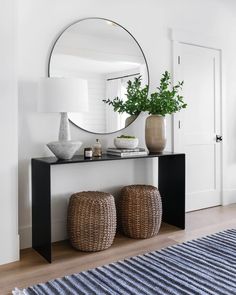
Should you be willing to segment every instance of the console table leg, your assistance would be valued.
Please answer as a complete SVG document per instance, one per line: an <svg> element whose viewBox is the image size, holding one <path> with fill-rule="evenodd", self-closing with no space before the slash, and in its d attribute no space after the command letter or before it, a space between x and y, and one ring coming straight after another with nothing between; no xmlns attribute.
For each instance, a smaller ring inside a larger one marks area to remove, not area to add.
<svg viewBox="0 0 236 295"><path fill-rule="evenodd" d="M52 263L51 238L51 187L50 166L38 161L35 161L32 159L32 215L32 247L40 254L49 262Z"/></svg>
<svg viewBox="0 0 236 295"><path fill-rule="evenodd" d="M169 157L159 157L158 162L159 160L159 190L162 198L163 210L163 221L170 224L183 229L185 228L185 155L173 155Z"/></svg>

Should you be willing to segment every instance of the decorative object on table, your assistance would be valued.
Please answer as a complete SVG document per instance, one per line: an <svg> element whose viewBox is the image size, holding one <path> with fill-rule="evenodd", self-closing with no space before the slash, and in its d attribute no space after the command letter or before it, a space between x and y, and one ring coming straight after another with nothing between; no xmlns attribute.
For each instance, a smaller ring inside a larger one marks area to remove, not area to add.
<svg viewBox="0 0 236 295"><path fill-rule="evenodd" d="M84 158L87 159L92 159L93 155L93 151L91 147L88 147L84 148Z"/></svg>
<svg viewBox="0 0 236 295"><path fill-rule="evenodd" d="M148 95L148 86L141 88L141 78L135 78L134 82L129 81L127 89L127 100L123 101L117 97L112 100L108 99L103 101L106 103L113 106L115 112L126 112L132 115L136 115L141 112L148 112L150 116L146 118L145 129L145 134L146 146L151 153L155 153L162 152L166 145L166 122L165 115L175 113L183 109L188 105L183 101L183 97L179 93L182 89L184 81L178 82L177 85L171 87L171 79L169 71L165 71L160 81L160 85L155 92Z"/></svg>
<svg viewBox="0 0 236 295"><path fill-rule="evenodd" d="M149 238L156 235L159 231L162 219L162 203L160 194L157 188L153 186L149 185L130 185L122 188L120 196L118 200L118 214L122 229L125 235L132 238Z"/></svg>
<svg viewBox="0 0 236 295"><path fill-rule="evenodd" d="M137 147L139 142L138 138L134 136L124 135L122 135L115 138L114 139L114 144L116 148L125 149L133 149Z"/></svg>
<svg viewBox="0 0 236 295"><path fill-rule="evenodd" d="M107 150L107 154L110 155L121 157L130 157L143 156L148 155L148 152L143 148L125 149L112 148L108 148Z"/></svg>
<svg viewBox="0 0 236 295"><path fill-rule="evenodd" d="M166 120L165 116L157 115L151 115L146 118L145 127L145 139L146 145L148 149L151 153L156 153L161 152L165 149L166 143Z"/></svg>
<svg viewBox="0 0 236 295"><path fill-rule="evenodd" d="M73 194L70 199L68 209L68 221L67 226L69 239L73 247L82 251L98 251L106 249L112 245L116 231L116 211L114 197L109 193L94 191L88 191L86 192L81 192Z"/></svg>
<svg viewBox="0 0 236 295"><path fill-rule="evenodd" d="M152 295L175 294L236 294L236 287L235 278L236 267L234 261L236 261L236 229L231 229L186 242L159 250L130 258L90 270L82 272L29 287L23 290L21 294L54 294L56 285L58 290L58 294L70 294L72 284L77 295L82 291L86 293L84 282L87 280L90 282L90 292L94 294L103 294L105 289L108 294L131 294L135 295L146 294ZM19 294L17 288L15 295Z"/></svg>
<svg viewBox="0 0 236 295"><path fill-rule="evenodd" d="M147 96L148 94L148 85L145 85L142 89L141 82L141 76L137 77L139 78L134 78L133 82L129 80L127 83L127 87L126 100L122 100L121 98L117 97L113 99L107 99L102 101L107 104L112 106L114 110L114 112L122 113L126 113L130 115L131 116L127 118L126 124L127 124L131 121L133 122L139 114L141 112L145 109Z"/></svg>
<svg viewBox="0 0 236 295"><path fill-rule="evenodd" d="M77 151L78 151L82 144L83 143L79 141L75 141L69 140L71 141L57 141L48 143L47 146L55 156L59 159L68 160L66 159L71 159Z"/></svg>
<svg viewBox="0 0 236 295"><path fill-rule="evenodd" d="M81 141L75 141L71 140L68 118L67 112L79 112L87 110L87 85L86 80L79 79L73 78L40 78L39 89L38 110L42 112L56 112L61 113L61 118L59 134L59 140L56 142L52 142L47 144L48 148L52 151L57 158L62 159L68 159L72 158L75 153L80 147L82 143Z"/></svg>
<svg viewBox="0 0 236 295"><path fill-rule="evenodd" d="M152 93L147 99L146 110L151 115L146 119L145 130L145 135L146 145L150 152L152 153L162 152L166 145L166 123L165 114L172 114L179 111L184 108L188 105L183 101L183 96L180 95L179 92L182 88L184 82L178 82L177 85L171 87L171 79L169 71L165 71L160 81L160 85L157 89L157 91Z"/></svg>
<svg viewBox="0 0 236 295"><path fill-rule="evenodd" d="M93 156L96 157L101 157L102 155L102 146L99 140L100 139L96 139L96 142L93 147Z"/></svg>
<svg viewBox="0 0 236 295"><path fill-rule="evenodd" d="M138 147L131 149L133 148L129 149L128 148L122 149L113 147L109 147L108 149L107 147L107 152L116 153L121 154L119 153L128 152L141 152L145 151L145 148L142 148Z"/></svg>

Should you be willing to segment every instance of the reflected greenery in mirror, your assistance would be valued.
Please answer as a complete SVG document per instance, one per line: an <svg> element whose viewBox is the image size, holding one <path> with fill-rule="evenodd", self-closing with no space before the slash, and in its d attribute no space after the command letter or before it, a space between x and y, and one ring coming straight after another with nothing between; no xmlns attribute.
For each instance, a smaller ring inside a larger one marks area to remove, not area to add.
<svg viewBox="0 0 236 295"><path fill-rule="evenodd" d="M125 100L122 99L118 97L111 99L103 100L103 102L107 104L112 106L115 112L122 113L126 113L130 115L134 115L136 116L142 111L146 108L148 91L148 86L146 85L142 89L141 84L141 76L137 78L136 79L135 77L133 82L129 80L127 83L127 93L125 94L126 98Z"/></svg>

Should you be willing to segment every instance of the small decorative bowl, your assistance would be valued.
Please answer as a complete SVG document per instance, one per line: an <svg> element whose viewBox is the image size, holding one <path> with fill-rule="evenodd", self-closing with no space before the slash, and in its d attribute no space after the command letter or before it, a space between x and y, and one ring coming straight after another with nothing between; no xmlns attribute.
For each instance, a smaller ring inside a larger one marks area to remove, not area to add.
<svg viewBox="0 0 236 295"><path fill-rule="evenodd" d="M138 138L120 138L116 137L115 139L114 137L114 144L116 148L125 149L133 149L137 147L139 142Z"/></svg>
<svg viewBox="0 0 236 295"><path fill-rule="evenodd" d="M70 141L61 141L51 142L47 144L47 146L55 156L59 159L67 160L72 158L76 152L77 151L78 151L82 144L82 142L78 141L68 140Z"/></svg>

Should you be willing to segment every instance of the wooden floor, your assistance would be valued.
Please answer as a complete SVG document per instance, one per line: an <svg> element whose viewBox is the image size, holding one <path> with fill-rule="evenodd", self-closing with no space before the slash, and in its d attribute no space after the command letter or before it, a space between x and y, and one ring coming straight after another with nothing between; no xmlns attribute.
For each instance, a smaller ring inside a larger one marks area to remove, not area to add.
<svg viewBox="0 0 236 295"><path fill-rule="evenodd" d="M0 267L0 295L9 294L14 287L23 288L36 283L43 282L59 277L75 273L102 265L136 255L163 248L172 245L203 236L223 230L236 227L236 204L223 207L218 207L192 212L186 214L186 230L181 230L163 223L159 235L153 238L144 240L137 240L124 237L120 235L117 236L113 245L107 250L95 253L84 253L78 252L72 249L67 242L60 242L53 245L54 260L52 264L48 264L45 260L32 249L26 249L21 252L21 261L5 265Z"/></svg>

